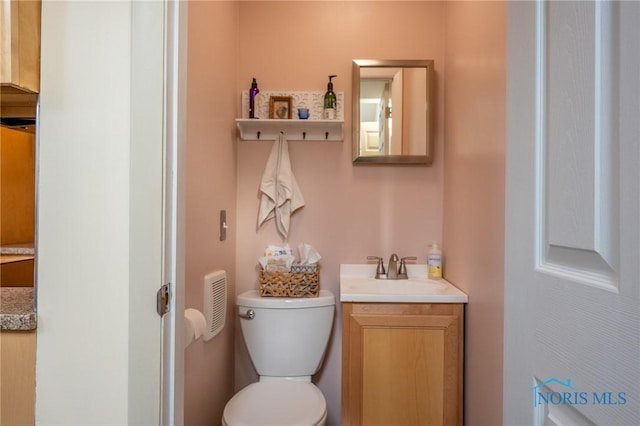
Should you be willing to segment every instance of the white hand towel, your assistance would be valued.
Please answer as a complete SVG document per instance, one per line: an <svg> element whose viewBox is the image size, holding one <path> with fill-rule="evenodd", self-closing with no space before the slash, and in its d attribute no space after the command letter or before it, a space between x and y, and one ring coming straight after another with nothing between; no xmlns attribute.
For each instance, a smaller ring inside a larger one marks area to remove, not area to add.
<svg viewBox="0 0 640 426"><path fill-rule="evenodd" d="M270 219L275 218L277 231L286 239L289 231L291 214L305 204L304 199L291 168L287 142L282 133L274 144L263 173L260 188L261 194L258 218L258 226L260 227Z"/></svg>

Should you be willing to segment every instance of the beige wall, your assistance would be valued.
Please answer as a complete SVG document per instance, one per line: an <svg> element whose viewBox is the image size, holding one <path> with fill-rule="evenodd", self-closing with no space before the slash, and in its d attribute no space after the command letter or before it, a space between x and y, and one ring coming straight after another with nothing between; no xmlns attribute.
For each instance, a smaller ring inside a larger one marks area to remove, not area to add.
<svg viewBox="0 0 640 426"><path fill-rule="evenodd" d="M238 113L240 109L240 91L249 89L251 77L256 77L261 90L325 90L329 74L337 74L333 89L345 92L345 106L351 105L351 67L353 58L375 58L396 59L429 58L435 61L437 106L435 139L436 143L434 167L353 166L351 160L351 120L350 107L345 108L345 142L291 142L289 147L293 169L307 204L293 216L289 241L294 247L303 242L312 243L322 254L321 286L339 296L338 280L340 263L363 263L368 255L381 255L387 259L393 251L403 256L415 255L424 264L430 240L441 240L443 171L443 115L444 3L434 2L240 2L239 62L236 101ZM237 231L237 292L258 287L257 260L267 244L283 244L271 221L256 233L259 183L272 143L239 140L238 144ZM332 340L322 373L318 376L318 383L328 402L329 424L338 424L340 409L340 311L335 318ZM238 346L236 388L242 387L255 378L241 341Z"/></svg>
<svg viewBox="0 0 640 426"><path fill-rule="evenodd" d="M235 268L236 239L235 232L236 199L235 106L239 95L235 87L237 55L238 4L234 2L190 2L189 9L187 100L186 193L186 271L185 308L203 309L203 278L207 273L222 269L226 270L229 284L226 325L221 333L208 342L196 341L185 350L185 425L217 424L221 418L224 406L233 393L234 338ZM220 210L226 210L230 228L225 241L219 241L219 218Z"/></svg>
<svg viewBox="0 0 640 426"><path fill-rule="evenodd" d="M446 36L445 131L446 135L443 236L444 276L469 295L466 317L465 423L470 426L498 425L502 423L502 382L504 227L505 148L506 48L506 2L448 2L446 13Z"/></svg>

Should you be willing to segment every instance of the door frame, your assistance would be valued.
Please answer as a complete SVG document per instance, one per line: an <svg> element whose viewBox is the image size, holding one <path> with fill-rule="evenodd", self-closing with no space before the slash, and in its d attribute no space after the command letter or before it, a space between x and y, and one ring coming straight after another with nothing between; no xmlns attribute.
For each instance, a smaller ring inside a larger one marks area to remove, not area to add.
<svg viewBox="0 0 640 426"><path fill-rule="evenodd" d="M184 151L186 136L186 122L187 2L176 0L165 0L164 59L165 84L164 91L164 144L163 257L163 284L169 284L169 311L162 317L162 342L161 425L181 425L184 421L184 335L178 331L183 330L185 263L185 204L184 199L185 189Z"/></svg>

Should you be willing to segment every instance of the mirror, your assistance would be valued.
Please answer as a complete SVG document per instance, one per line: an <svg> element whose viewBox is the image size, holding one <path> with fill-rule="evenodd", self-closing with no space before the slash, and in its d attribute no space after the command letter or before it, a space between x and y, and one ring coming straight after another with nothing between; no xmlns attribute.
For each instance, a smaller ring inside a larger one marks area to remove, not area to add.
<svg viewBox="0 0 640 426"><path fill-rule="evenodd" d="M358 164L431 164L433 160L433 138L432 134L433 118L433 60L353 60L353 163Z"/></svg>

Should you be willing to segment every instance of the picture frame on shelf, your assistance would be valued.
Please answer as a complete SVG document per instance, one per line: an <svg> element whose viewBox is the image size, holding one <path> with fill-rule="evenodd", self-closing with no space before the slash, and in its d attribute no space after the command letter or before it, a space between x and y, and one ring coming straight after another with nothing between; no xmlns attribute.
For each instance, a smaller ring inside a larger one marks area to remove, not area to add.
<svg viewBox="0 0 640 426"><path fill-rule="evenodd" d="M270 96L269 107L269 119L292 119L292 96Z"/></svg>

